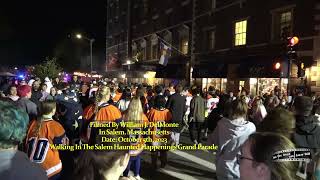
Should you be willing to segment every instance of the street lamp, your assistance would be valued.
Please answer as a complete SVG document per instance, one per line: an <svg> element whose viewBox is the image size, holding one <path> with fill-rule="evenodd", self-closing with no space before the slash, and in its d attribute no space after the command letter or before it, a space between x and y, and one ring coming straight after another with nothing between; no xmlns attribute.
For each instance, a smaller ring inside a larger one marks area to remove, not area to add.
<svg viewBox="0 0 320 180"><path fill-rule="evenodd" d="M92 38L88 38L84 36L83 36L80 34L76 34L76 38L79 39L84 39L90 42L90 73L94 72L93 71L93 66L92 62L93 63L92 59L93 57L92 52L93 54L92 48L93 50L93 42L96 40Z"/></svg>
<svg viewBox="0 0 320 180"><path fill-rule="evenodd" d="M81 39L82 39L82 35L81 34L77 34L76 37L76 38Z"/></svg>

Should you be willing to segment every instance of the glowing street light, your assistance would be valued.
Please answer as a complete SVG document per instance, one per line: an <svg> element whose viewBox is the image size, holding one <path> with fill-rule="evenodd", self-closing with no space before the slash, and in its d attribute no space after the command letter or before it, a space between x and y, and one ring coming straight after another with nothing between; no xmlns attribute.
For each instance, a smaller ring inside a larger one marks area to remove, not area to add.
<svg viewBox="0 0 320 180"><path fill-rule="evenodd" d="M92 62L93 54L92 56L93 52L92 53L93 46L93 42L96 40L92 38L88 38L84 36L82 36L79 32L77 35L76 33L76 38L79 39L84 39L90 42L90 73L93 73L93 67Z"/></svg>
<svg viewBox="0 0 320 180"><path fill-rule="evenodd" d="M82 39L82 35L80 34L76 34L76 38L78 39Z"/></svg>

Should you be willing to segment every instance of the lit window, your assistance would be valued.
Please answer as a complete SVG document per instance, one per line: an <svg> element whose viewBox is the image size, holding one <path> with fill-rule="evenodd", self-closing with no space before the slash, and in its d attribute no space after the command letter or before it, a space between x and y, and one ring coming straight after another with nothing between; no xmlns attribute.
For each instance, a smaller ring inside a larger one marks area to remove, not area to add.
<svg viewBox="0 0 320 180"><path fill-rule="evenodd" d="M188 54L188 46L189 48L188 44L189 46L188 40L189 39L186 38L182 39L181 44L181 52L184 54Z"/></svg>
<svg viewBox="0 0 320 180"><path fill-rule="evenodd" d="M246 43L247 27L247 20L242 21L236 22L235 27L235 46L245 45Z"/></svg>
<svg viewBox="0 0 320 180"><path fill-rule="evenodd" d="M281 13L280 16L280 36L289 36L290 31L291 27L292 18L292 14L289 10L288 12Z"/></svg>

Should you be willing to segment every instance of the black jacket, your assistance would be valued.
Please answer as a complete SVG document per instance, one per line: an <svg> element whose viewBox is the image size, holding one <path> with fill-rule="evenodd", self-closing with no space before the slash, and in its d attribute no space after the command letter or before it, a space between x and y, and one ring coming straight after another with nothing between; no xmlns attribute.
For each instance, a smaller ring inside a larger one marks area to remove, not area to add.
<svg viewBox="0 0 320 180"><path fill-rule="evenodd" d="M318 151L320 148L320 122L318 117L313 115L309 116L296 116L296 131L294 135L294 141L297 147L304 148L308 148L312 149L313 152Z"/></svg>
<svg viewBox="0 0 320 180"><path fill-rule="evenodd" d="M38 107L40 105L40 101L39 101L42 96L43 96L42 92L40 90L36 91L32 90L32 94L30 100L36 104Z"/></svg>
<svg viewBox="0 0 320 180"><path fill-rule="evenodd" d="M172 128L172 131L175 132L180 132L181 128L182 130L183 122L183 118L185 114L187 108L186 107L186 97L178 93L174 93L176 94L171 95L168 100L166 105L167 109L168 109L171 111L172 115L172 123L178 123L180 124L179 128Z"/></svg>

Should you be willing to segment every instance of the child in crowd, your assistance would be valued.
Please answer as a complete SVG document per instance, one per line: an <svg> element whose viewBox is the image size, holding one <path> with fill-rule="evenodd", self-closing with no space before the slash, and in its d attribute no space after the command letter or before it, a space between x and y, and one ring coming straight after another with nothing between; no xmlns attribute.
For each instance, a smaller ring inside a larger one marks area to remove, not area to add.
<svg viewBox="0 0 320 180"><path fill-rule="evenodd" d="M56 111L56 102L49 100L40 103L40 112L39 116L37 120L32 121L27 134L26 144L28 156L30 160L36 163L39 163L46 172L49 180L59 179L62 168L62 164L60 158L58 150L51 147L53 145L57 146L61 144L64 145L68 145L69 141L66 136L64 128L57 122L52 119L52 117Z"/></svg>

